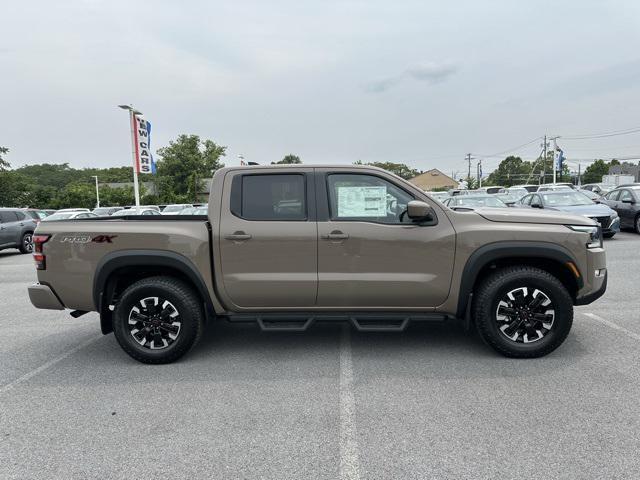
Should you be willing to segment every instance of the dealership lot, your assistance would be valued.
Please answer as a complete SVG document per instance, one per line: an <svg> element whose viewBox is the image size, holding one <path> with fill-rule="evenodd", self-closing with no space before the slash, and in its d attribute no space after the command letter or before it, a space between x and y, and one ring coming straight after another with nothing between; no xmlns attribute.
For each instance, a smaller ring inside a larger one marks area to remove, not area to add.
<svg viewBox="0 0 640 480"><path fill-rule="evenodd" d="M175 365L147 366L133 361L117 345L113 335L101 336L95 312L74 320L65 312L37 310L30 305L25 288L36 279L32 258L9 249L0 254L0 478L169 478L524 478L634 478L640 468L640 308L640 235L625 231L606 243L610 280L607 294L594 304L577 308L573 331L562 347L542 360L512 360L501 357L483 345L476 335L468 335L455 325L417 325L400 334L362 334L334 325L319 325L305 333L262 333L253 325L213 324L195 350Z"/></svg>

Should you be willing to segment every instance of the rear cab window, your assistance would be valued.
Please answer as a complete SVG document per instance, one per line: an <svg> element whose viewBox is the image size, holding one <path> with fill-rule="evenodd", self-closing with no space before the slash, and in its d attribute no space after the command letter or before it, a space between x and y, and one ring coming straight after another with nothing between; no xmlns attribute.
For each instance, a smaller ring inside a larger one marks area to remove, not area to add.
<svg viewBox="0 0 640 480"><path fill-rule="evenodd" d="M233 179L231 206L231 210L234 215L245 220L262 221L304 221L308 219L306 192L306 180L304 174L296 173L272 174L267 173L263 174L247 174L239 175Z"/></svg>

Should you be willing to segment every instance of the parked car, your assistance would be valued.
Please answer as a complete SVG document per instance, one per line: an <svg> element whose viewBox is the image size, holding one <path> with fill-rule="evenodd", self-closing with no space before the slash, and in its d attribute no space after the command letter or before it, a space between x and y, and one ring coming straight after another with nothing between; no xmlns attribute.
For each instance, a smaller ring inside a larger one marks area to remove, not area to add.
<svg viewBox="0 0 640 480"><path fill-rule="evenodd" d="M137 213L135 207L130 209L122 209L115 212L110 216L113 217L131 216L136 215L161 215L160 211L150 208L140 208Z"/></svg>
<svg viewBox="0 0 640 480"><path fill-rule="evenodd" d="M429 195L433 198L441 202L450 197L449 193L442 191L425 191L425 193Z"/></svg>
<svg viewBox="0 0 640 480"><path fill-rule="evenodd" d="M44 209L43 211L48 215L46 216L51 215L57 212L57 210L53 209Z"/></svg>
<svg viewBox="0 0 640 480"><path fill-rule="evenodd" d="M161 212L161 210L160 206L156 205L140 205L139 208L142 209L152 209ZM134 205L131 205L123 207L118 207L121 209L134 209L137 207Z"/></svg>
<svg viewBox="0 0 640 480"><path fill-rule="evenodd" d="M525 195L531 192L531 190L527 190L526 188L519 186L515 186L506 188L505 193L518 196L520 198L521 198ZM533 191L537 191L537 187L536 185L536 190Z"/></svg>
<svg viewBox="0 0 640 480"><path fill-rule="evenodd" d="M539 186L540 185L534 184L523 184L521 185L515 185L508 188L521 188L525 189L528 193L536 192L538 190Z"/></svg>
<svg viewBox="0 0 640 480"><path fill-rule="evenodd" d="M91 212L98 216L109 216L118 211L123 207L99 207L95 209Z"/></svg>
<svg viewBox="0 0 640 480"><path fill-rule="evenodd" d="M90 209L86 208L64 208L66 209L61 209L56 212L58 213L77 212L90 212Z"/></svg>
<svg viewBox="0 0 640 480"><path fill-rule="evenodd" d="M592 183L588 184L582 185L581 189L591 191L600 195L603 195L608 192L615 188L615 185L610 185L602 183Z"/></svg>
<svg viewBox="0 0 640 480"><path fill-rule="evenodd" d="M32 241L33 233L37 225L35 220L19 209L0 208L0 250L8 248L17 248L24 254L32 252L33 246Z"/></svg>
<svg viewBox="0 0 640 480"><path fill-rule="evenodd" d="M178 214L184 209L193 207L193 205L191 204L171 204L173 205L168 205L161 211L162 215L174 215Z"/></svg>
<svg viewBox="0 0 640 480"><path fill-rule="evenodd" d="M88 211L58 211L56 213L46 217L42 220L46 222L64 220L78 219L87 218L98 217L97 215Z"/></svg>
<svg viewBox="0 0 640 480"><path fill-rule="evenodd" d="M497 193L499 194L494 195L508 206L510 207L515 205L522 197L522 195L515 194L509 193Z"/></svg>
<svg viewBox="0 0 640 480"><path fill-rule="evenodd" d="M449 198L442 203L451 208L461 207L468 208L493 207L498 208L505 208L508 206L495 195L485 194L473 194L468 195L463 195Z"/></svg>
<svg viewBox="0 0 640 480"><path fill-rule="evenodd" d="M29 217L31 218L38 223L44 218L49 215L43 210L37 209L26 208L21 210L23 212Z"/></svg>
<svg viewBox="0 0 640 480"><path fill-rule="evenodd" d="M577 191L581 193L589 198L593 201L595 202L600 201L601 197L598 193L588 190L578 189Z"/></svg>
<svg viewBox="0 0 640 480"><path fill-rule="evenodd" d="M506 192L506 188L501 186L491 186L487 187L481 187L474 191L480 193L493 194L504 193Z"/></svg>
<svg viewBox="0 0 640 480"><path fill-rule="evenodd" d="M197 206L199 207L193 206L195 207L189 207L182 210L177 214L179 215L206 215L208 210L208 206Z"/></svg>
<svg viewBox="0 0 640 480"><path fill-rule="evenodd" d="M458 319L474 326L487 344L508 357L531 358L546 355L561 345L571 330L574 305L590 304L605 292L607 281L606 257L599 229L592 220L576 215L500 208L459 211L448 209L408 182L379 168L352 165L342 166L279 165L226 167L216 171L211 182L211 216L127 218L115 222L102 216L85 222L43 222L34 235L38 284L29 287L29 297L36 308L73 309L75 318L89 311L98 311L103 334L113 332L124 351L138 361L154 364L172 362L186 354L202 336L205 321L254 322L265 330L304 330L319 322L347 322L360 330L402 330L411 322Z"/></svg>
<svg viewBox="0 0 640 480"><path fill-rule="evenodd" d="M572 190L561 190L559 191L545 191L527 195L520 200L519 205L525 208L533 208L544 209L550 211L560 211L580 215L591 218L601 225L604 238L610 238L620 231L620 220L618 214L607 205L594 203L591 199L578 191Z"/></svg>
<svg viewBox="0 0 640 480"><path fill-rule="evenodd" d="M635 232L640 234L640 185L635 185L630 187L620 187L605 194L601 201L611 208L616 211L620 219L620 226L625 227L634 228Z"/></svg>
<svg viewBox="0 0 640 480"><path fill-rule="evenodd" d="M549 191L550 191L573 190L574 188L571 184L561 183L558 183L554 184L543 184L539 186L537 190L538 192Z"/></svg>

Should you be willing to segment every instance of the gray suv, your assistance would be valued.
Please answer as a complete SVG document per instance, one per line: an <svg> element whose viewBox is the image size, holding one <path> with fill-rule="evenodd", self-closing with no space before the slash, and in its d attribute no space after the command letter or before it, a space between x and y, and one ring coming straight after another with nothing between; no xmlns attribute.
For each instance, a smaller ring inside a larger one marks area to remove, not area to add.
<svg viewBox="0 0 640 480"><path fill-rule="evenodd" d="M37 224L35 220L18 209L0 208L0 250L8 248L18 248L21 253L31 253L33 248L32 241L32 236Z"/></svg>

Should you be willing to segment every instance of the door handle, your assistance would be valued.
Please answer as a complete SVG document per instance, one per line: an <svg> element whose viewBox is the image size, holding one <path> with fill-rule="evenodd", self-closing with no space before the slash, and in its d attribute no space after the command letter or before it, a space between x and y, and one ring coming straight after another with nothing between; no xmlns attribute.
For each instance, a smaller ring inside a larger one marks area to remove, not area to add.
<svg viewBox="0 0 640 480"><path fill-rule="evenodd" d="M321 235L322 240L323 239L332 240L344 240L349 238L349 235L342 232L338 230L335 230L330 233L325 235Z"/></svg>
<svg viewBox="0 0 640 480"><path fill-rule="evenodd" d="M253 237L249 234L244 233L246 232L241 231L237 231L232 234L225 235L224 239L235 241L243 241L251 239Z"/></svg>

